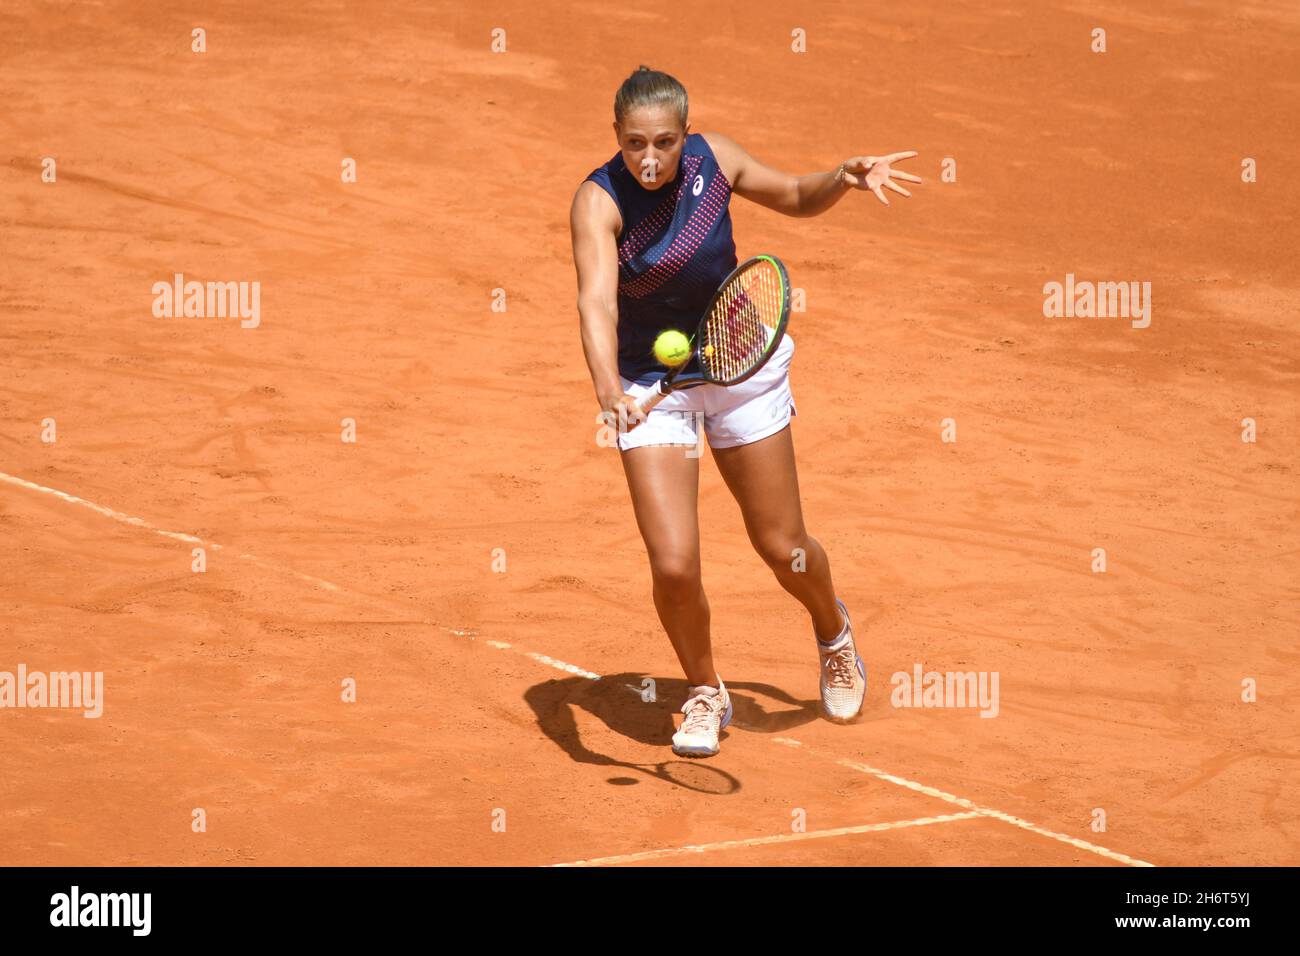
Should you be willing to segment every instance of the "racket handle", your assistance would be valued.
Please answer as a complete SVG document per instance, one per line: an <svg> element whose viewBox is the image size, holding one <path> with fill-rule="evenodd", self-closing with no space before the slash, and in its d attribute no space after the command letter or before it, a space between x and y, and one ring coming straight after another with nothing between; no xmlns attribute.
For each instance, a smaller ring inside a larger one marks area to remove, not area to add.
<svg viewBox="0 0 1300 956"><path fill-rule="evenodd" d="M655 382L654 386L645 393L637 400L636 405L643 417L669 394L663 391L662 386L662 379Z"/></svg>

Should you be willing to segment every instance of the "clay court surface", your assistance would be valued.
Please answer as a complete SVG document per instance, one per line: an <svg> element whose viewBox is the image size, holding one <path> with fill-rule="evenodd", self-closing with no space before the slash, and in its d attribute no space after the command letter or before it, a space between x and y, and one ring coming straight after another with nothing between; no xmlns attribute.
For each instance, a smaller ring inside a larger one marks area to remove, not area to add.
<svg viewBox="0 0 1300 956"><path fill-rule="evenodd" d="M0 710L0 864L544 864L594 860L659 864L1072 865L1300 864L1300 707L1296 240L1300 11L1283 3L820 5L795 12L783 4L262 5L10 4L0 16L0 669L103 671L103 717L65 710ZM683 765L667 749L684 682L650 602L649 573L615 450L597 445L596 406L578 337L567 206L580 180L614 153L610 103L619 81L642 61L676 74L691 91L693 129L725 131L766 163L797 173L828 169L850 155L919 149L903 168L927 180L887 209L857 192L819 219L794 220L733 200L739 254L778 253L808 302L792 319L797 446L808 528L826 547L872 677L863 717L846 728L817 719L817 661L807 618L755 555L707 451L702 462L701 525L718 663L738 708L717 759ZM891 674L925 670L999 672L1000 714L890 706ZM261 321L152 316L152 284L181 272L188 280L261 282ZM1077 279L1151 282L1152 321L1043 317L1043 283ZM207 53L190 52L192 28L207 29ZM1108 52L1090 52L1092 28L1106 28ZM343 158L357 160L357 183L340 182ZM957 182L939 181L943 158L957 160ZM1258 162L1258 183L1241 182L1243 158ZM807 53L790 51L793 28L807 30ZM42 158L57 160L57 182L41 182ZM942 419L956 420L957 443L940 441ZM1093 548L1106 549L1107 573L1091 572ZM654 678L656 703L632 690Z"/></svg>

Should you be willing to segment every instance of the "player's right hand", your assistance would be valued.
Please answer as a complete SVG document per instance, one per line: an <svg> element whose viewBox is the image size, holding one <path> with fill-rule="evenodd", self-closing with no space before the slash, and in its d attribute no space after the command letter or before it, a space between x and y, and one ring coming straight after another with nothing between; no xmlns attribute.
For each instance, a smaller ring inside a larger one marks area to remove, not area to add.
<svg viewBox="0 0 1300 956"><path fill-rule="evenodd" d="M605 416L605 422L610 427L618 429L619 433L629 432L645 420L645 416L641 413L635 397L629 394L622 394L602 403L602 410Z"/></svg>

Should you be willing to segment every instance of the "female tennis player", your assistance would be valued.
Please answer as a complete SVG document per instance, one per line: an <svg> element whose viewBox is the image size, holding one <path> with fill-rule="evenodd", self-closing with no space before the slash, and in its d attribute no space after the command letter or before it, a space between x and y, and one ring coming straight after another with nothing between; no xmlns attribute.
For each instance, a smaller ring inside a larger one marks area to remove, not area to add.
<svg viewBox="0 0 1300 956"><path fill-rule="evenodd" d="M671 741L675 754L705 757L719 752L719 735L733 714L727 689L714 667L710 635L710 609L702 586L697 502L699 457L682 449L697 447L701 423L724 481L739 504L750 541L782 586L808 610L819 652L822 711L828 719L846 723L860 712L866 687L866 669L856 650L847 607L836 596L826 552L805 530L789 423L795 411L788 375L795 344L787 334L770 359L748 381L728 387L709 384L669 394L644 417L635 404L667 371L653 355L653 343L663 330L695 331L717 288L737 264L728 207L732 193L792 217L808 217L827 211L850 189L869 190L887 206L885 190L910 195L895 179L918 184L921 179L890 167L916 152L850 157L831 171L794 177L765 167L724 134L690 132L687 91L674 77L643 66L622 83L613 102L618 153L588 176L573 198L571 221L582 343L598 401L609 422L624 421L617 440L637 522L649 556L654 604L689 684L681 725Z"/></svg>

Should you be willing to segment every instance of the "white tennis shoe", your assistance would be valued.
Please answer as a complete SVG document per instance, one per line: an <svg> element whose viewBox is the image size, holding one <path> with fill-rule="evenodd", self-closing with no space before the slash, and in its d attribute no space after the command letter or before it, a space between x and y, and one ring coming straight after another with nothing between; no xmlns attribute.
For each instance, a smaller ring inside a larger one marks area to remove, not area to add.
<svg viewBox="0 0 1300 956"><path fill-rule="evenodd" d="M672 739L672 751L679 756L700 757L716 755L719 751L719 734L731 721L733 710L729 695L721 679L717 688L702 686L693 686L688 689L688 699L681 709L686 716Z"/></svg>
<svg viewBox="0 0 1300 956"><path fill-rule="evenodd" d="M838 598L836 602L844 617L843 629L833 642L828 645L815 637L821 658L820 689L823 713L828 720L840 723L851 721L861 710L867 683L865 665L857 653L847 608Z"/></svg>

